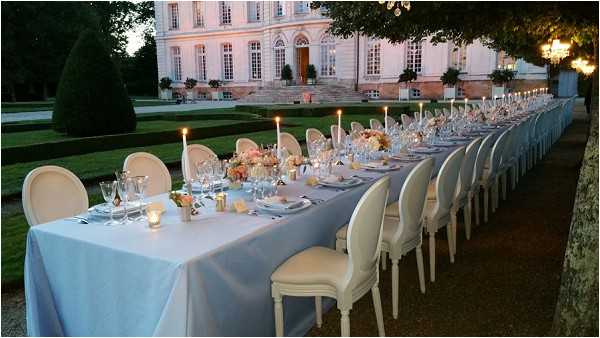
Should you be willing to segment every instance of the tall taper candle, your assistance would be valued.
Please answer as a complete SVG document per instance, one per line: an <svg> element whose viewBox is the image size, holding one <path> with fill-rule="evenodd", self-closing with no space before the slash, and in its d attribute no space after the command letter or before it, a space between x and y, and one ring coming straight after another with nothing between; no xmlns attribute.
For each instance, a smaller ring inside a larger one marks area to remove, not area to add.
<svg viewBox="0 0 600 338"><path fill-rule="evenodd" d="M421 101L419 104L420 111L419 116L419 122L423 121L422 120L423 112L423 104Z"/></svg>
<svg viewBox="0 0 600 338"><path fill-rule="evenodd" d="M277 135L277 153L278 157L281 156L281 147L280 122L280 118L278 115L275 119L277 132L276 137Z"/></svg>
<svg viewBox="0 0 600 338"><path fill-rule="evenodd" d="M453 112L453 106L455 99L451 99L450 103L451 102L451 117L452 119L454 115Z"/></svg>
<svg viewBox="0 0 600 338"><path fill-rule="evenodd" d="M388 107L386 106L384 106L384 111L385 115L384 118L385 132L387 135L388 131L388 117L387 119L388 113Z"/></svg>
<svg viewBox="0 0 600 338"><path fill-rule="evenodd" d="M464 102L464 111L466 115L467 112L467 106L468 98L465 97Z"/></svg>
<svg viewBox="0 0 600 338"><path fill-rule="evenodd" d="M338 120L338 125L337 140L338 148L341 142L341 129L342 131L341 120L342 110L340 109L337 110Z"/></svg>
<svg viewBox="0 0 600 338"><path fill-rule="evenodd" d="M184 158L185 182L188 194L190 194L191 196L192 190L191 184L192 174L190 168L189 157L187 145L187 137L188 129L183 127L182 132L183 148Z"/></svg>
<svg viewBox="0 0 600 338"><path fill-rule="evenodd" d="M484 95L482 98L482 108L485 109L485 101L486 97Z"/></svg>
<svg viewBox="0 0 600 338"><path fill-rule="evenodd" d="M494 107L496 107L497 101L496 103L497 99L497 95L494 95Z"/></svg>

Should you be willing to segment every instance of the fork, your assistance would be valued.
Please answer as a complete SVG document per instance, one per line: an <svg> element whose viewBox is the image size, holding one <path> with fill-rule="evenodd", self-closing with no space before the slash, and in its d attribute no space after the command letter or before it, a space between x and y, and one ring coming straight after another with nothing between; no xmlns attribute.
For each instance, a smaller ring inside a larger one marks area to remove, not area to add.
<svg viewBox="0 0 600 338"><path fill-rule="evenodd" d="M86 218L78 216L74 216L67 219L69 220L76 221L76 222L84 224L89 224L89 222Z"/></svg>

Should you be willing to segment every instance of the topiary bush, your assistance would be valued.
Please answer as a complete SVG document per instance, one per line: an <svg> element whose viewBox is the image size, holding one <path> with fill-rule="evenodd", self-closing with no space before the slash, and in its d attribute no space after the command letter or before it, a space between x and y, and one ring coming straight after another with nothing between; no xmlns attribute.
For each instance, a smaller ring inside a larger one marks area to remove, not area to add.
<svg viewBox="0 0 600 338"><path fill-rule="evenodd" d="M449 86L454 87L459 80L459 76L460 72L458 69L452 68L448 68L447 70L440 78L443 84Z"/></svg>
<svg viewBox="0 0 600 338"><path fill-rule="evenodd" d="M281 80L285 80L286 81L289 83L293 78L292 70L290 65L289 64L285 64L281 72Z"/></svg>
<svg viewBox="0 0 600 338"><path fill-rule="evenodd" d="M513 80L515 75L517 73L508 69L496 69L490 74L488 76L495 85L497 85L501 86Z"/></svg>
<svg viewBox="0 0 600 338"><path fill-rule="evenodd" d="M317 74L315 66L312 64L308 64L307 67L306 73L306 77L309 79L315 79L317 78Z"/></svg>
<svg viewBox="0 0 600 338"><path fill-rule="evenodd" d="M54 129L72 136L91 136L124 133L134 131L136 127L136 118L132 103L128 95L120 74L97 32L88 29L82 32L73 47L65 63L58 87L52 119Z"/></svg>

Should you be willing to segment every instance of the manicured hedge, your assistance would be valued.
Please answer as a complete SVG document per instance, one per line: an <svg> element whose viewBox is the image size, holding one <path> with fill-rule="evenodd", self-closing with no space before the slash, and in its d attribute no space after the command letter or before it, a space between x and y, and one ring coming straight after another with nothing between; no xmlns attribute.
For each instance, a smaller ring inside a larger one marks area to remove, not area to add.
<svg viewBox="0 0 600 338"><path fill-rule="evenodd" d="M343 109L346 115L370 114L379 111L383 111L384 104L379 105L364 105L348 106L320 105L286 106L236 106L236 110L240 111L244 111L261 115L261 116L270 118L276 115L284 117L321 117L335 114L335 111L339 108ZM410 106L392 106L390 114L395 116L399 116L403 113L410 113Z"/></svg>
<svg viewBox="0 0 600 338"><path fill-rule="evenodd" d="M49 119L41 122L31 122L23 123L19 122L11 123L2 123L1 128L1 132L4 133L22 132L48 129L52 129L52 123Z"/></svg>
<svg viewBox="0 0 600 338"><path fill-rule="evenodd" d="M109 150L124 148L153 145L177 142L182 138L178 131L169 130L156 132L128 134L120 134L90 137L82 139L68 140L23 146L2 148L2 166L21 162L29 162ZM273 122L269 120L258 120L223 126L215 126L190 129L190 136L191 140L268 130L273 128Z"/></svg>

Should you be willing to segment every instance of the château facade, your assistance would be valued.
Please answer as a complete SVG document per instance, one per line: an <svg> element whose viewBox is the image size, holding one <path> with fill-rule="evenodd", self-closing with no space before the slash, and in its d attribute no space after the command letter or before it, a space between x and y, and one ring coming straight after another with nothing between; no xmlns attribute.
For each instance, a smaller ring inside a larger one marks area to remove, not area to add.
<svg viewBox="0 0 600 338"><path fill-rule="evenodd" d="M336 84L357 90L373 98L397 99L400 85L396 81L405 68L413 69L418 75L417 81L411 84L412 97L439 98L443 97L443 86L439 77L450 67L461 70L460 81L457 87L457 96L479 97L491 95L492 84L487 75L497 68L509 68L517 71L516 79L510 84L514 91L546 86L547 73L545 67L539 67L490 49L478 41L466 46L456 46L451 42L434 45L426 39L419 42L408 41L397 44L364 36L356 36L346 39L331 36L327 31L331 21L318 10L311 10L308 1L155 1L157 58L159 78L171 77L175 90L183 91L183 82L189 77L199 81L194 91L203 98L210 90L208 83L212 78L223 81L222 90L226 98L237 99L264 87L268 88L281 86L281 71L284 65L290 65L293 73L293 83L302 84L306 82L306 68L309 63L316 67L318 84Z"/></svg>

